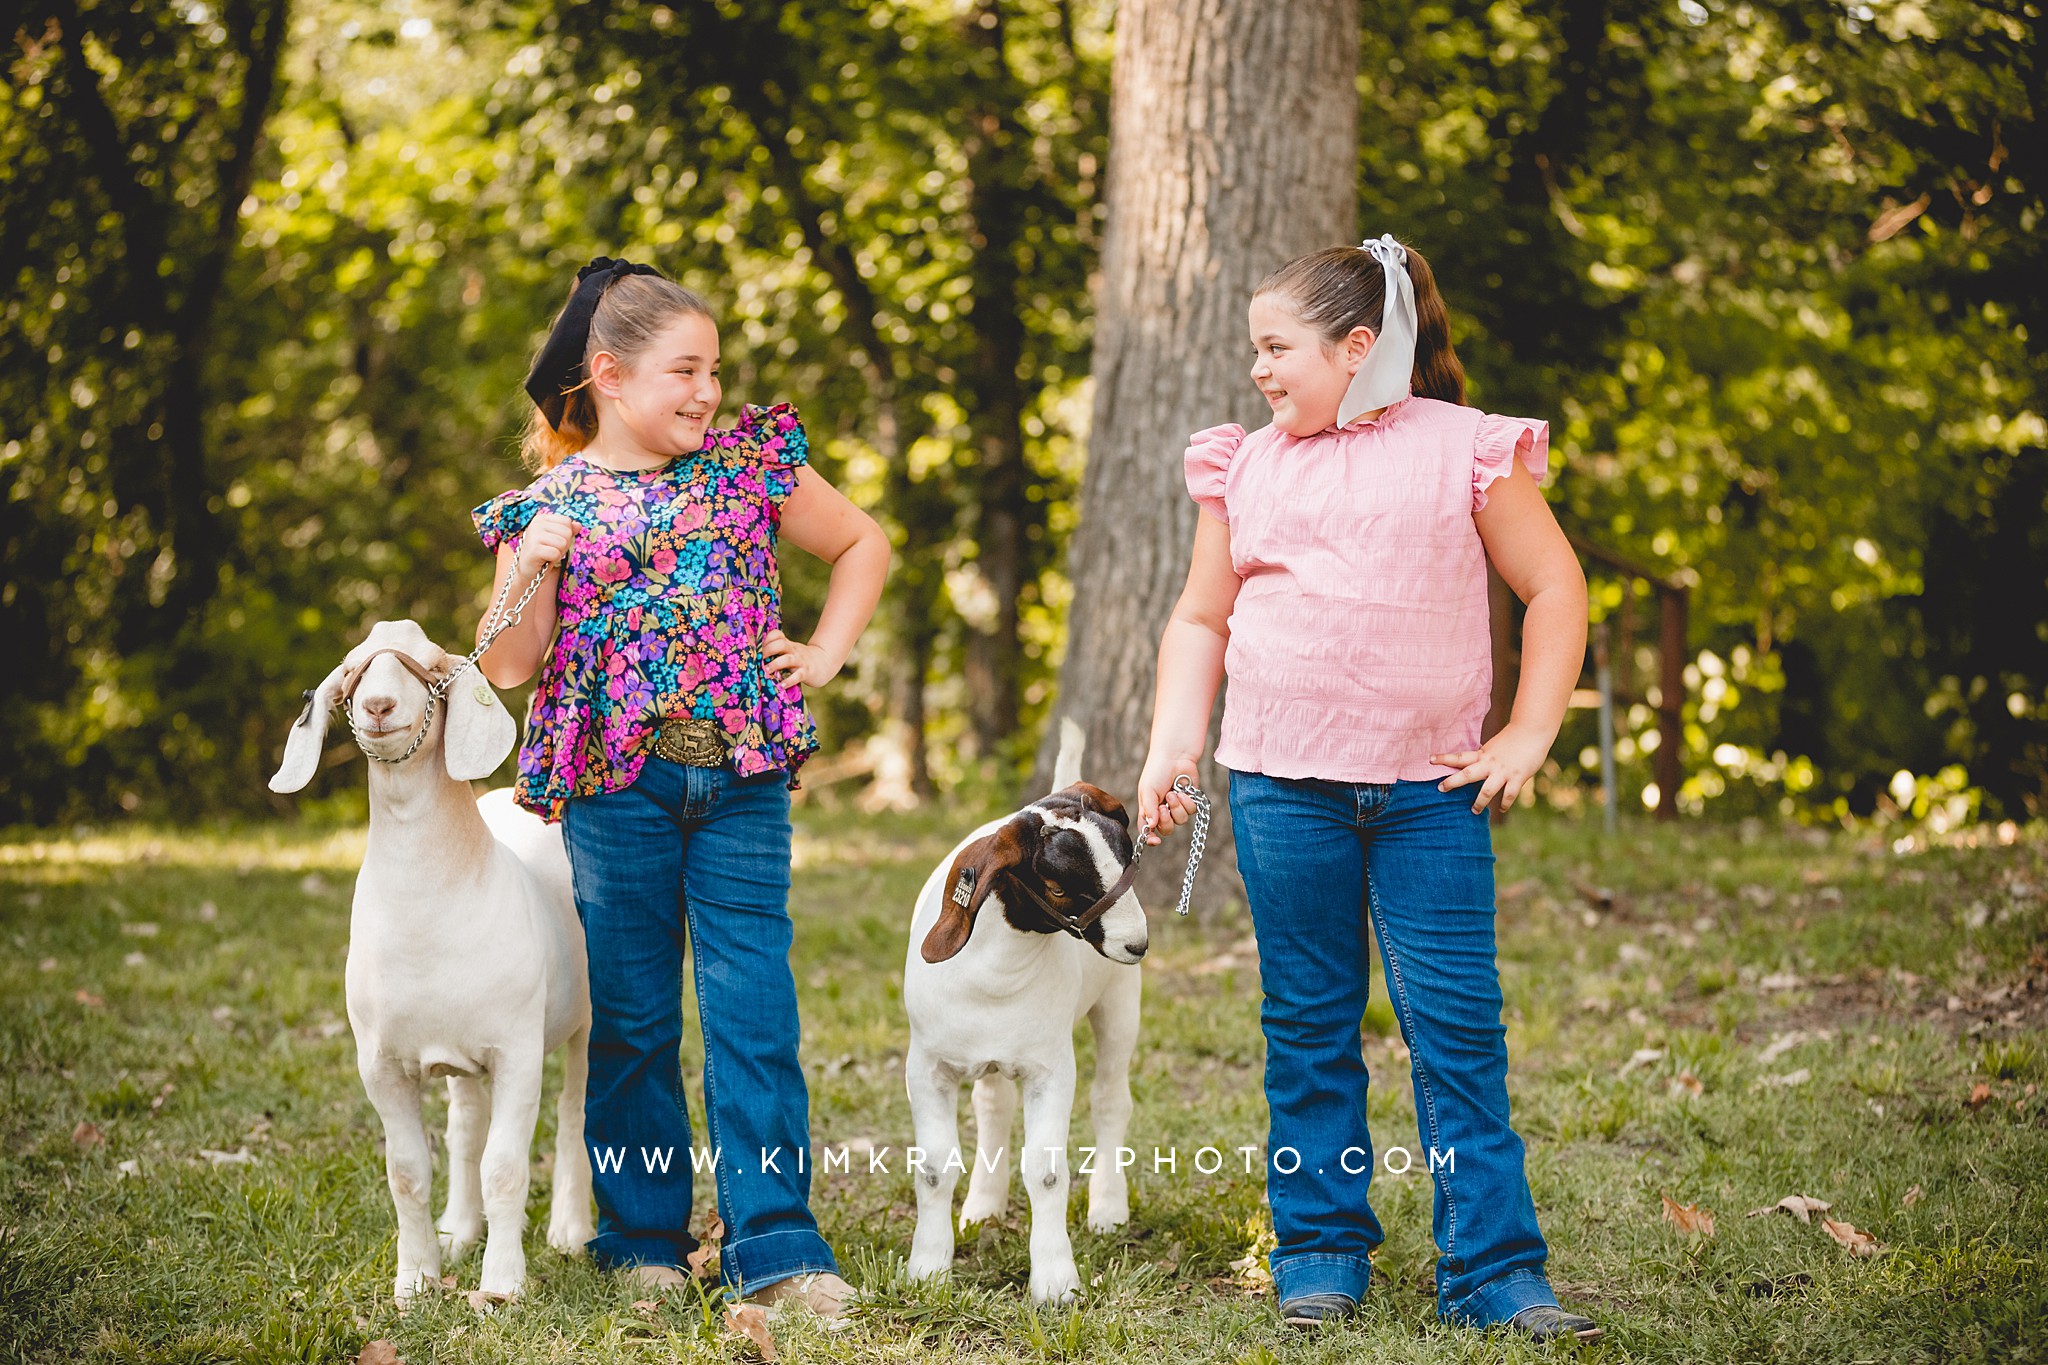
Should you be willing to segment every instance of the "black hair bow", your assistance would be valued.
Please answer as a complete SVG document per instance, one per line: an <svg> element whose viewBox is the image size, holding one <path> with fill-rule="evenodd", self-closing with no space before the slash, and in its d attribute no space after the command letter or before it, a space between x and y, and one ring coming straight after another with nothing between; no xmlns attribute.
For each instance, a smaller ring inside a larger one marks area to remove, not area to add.
<svg viewBox="0 0 2048 1365"><path fill-rule="evenodd" d="M588 345L589 331L594 312L606 288L620 277L641 274L660 277L660 271L648 266L599 255L577 272L577 282L570 299L555 322L524 383L525 390L553 429L559 430L566 404L566 392L578 382Z"/></svg>

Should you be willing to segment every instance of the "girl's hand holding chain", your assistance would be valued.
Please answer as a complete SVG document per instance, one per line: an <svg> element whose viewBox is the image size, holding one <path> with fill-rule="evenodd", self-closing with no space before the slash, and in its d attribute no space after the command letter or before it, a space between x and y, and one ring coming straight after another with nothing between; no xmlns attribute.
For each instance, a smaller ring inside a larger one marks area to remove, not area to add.
<svg viewBox="0 0 2048 1365"><path fill-rule="evenodd" d="M520 538L519 557L523 569L531 571L547 566L558 567L565 562L574 540L576 525L569 517L553 512L539 512Z"/></svg>

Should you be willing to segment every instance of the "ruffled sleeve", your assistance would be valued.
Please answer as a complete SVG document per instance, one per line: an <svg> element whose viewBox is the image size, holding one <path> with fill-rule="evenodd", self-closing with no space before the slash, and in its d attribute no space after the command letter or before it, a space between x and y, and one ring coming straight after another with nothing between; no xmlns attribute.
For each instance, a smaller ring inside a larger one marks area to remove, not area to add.
<svg viewBox="0 0 2048 1365"><path fill-rule="evenodd" d="M766 407L750 405L743 408L738 427L758 449L765 472L766 491L777 510L795 488L798 468L808 464L808 437L800 417L792 404L781 403Z"/></svg>
<svg viewBox="0 0 2048 1365"><path fill-rule="evenodd" d="M502 543L521 534L542 508L527 490L519 489L502 493L475 508L472 516L482 543L487 550L496 552Z"/></svg>
<svg viewBox="0 0 2048 1365"><path fill-rule="evenodd" d="M1192 436L1184 457L1185 478L1191 496L1197 504L1227 524L1229 520L1225 492L1228 469L1245 439L1245 429L1236 424L1226 424L1201 431Z"/></svg>
<svg viewBox="0 0 2048 1365"><path fill-rule="evenodd" d="M1476 431L1473 482L1473 511L1477 511L1487 505L1487 488L1494 482L1510 474L1518 458L1540 484L1548 470L1548 429L1546 421L1486 414L1481 417Z"/></svg>

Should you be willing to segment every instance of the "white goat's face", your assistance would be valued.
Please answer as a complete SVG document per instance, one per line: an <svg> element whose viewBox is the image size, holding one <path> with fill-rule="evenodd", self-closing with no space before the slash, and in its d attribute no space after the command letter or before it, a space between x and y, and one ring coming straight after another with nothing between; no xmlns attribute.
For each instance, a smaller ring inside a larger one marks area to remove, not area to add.
<svg viewBox="0 0 2048 1365"><path fill-rule="evenodd" d="M342 702L363 748L386 758L396 758L410 746L425 717L429 698L426 686L390 654L372 658L357 684L353 697ZM398 649L430 672L444 672L448 662L445 651L431 642L415 622L407 620L377 623L366 639L347 654L343 666L351 668L381 650Z"/></svg>
<svg viewBox="0 0 2048 1365"><path fill-rule="evenodd" d="M488 778L516 743L517 725L481 674L466 668L459 677L450 671L467 661L452 659L411 620L375 623L366 637L307 695L305 707L291 726L279 768L267 785L276 793L300 792L320 768L332 708L344 706L363 750L386 763L422 766L439 750L446 776L459 782ZM414 665L427 674L446 695L426 731L429 685L411 670Z"/></svg>

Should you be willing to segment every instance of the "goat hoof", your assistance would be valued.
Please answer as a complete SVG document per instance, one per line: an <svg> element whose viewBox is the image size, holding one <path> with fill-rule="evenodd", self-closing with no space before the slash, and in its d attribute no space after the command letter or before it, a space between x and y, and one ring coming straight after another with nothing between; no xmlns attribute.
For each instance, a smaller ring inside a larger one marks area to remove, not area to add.
<svg viewBox="0 0 2048 1365"><path fill-rule="evenodd" d="M915 1254L911 1256L906 1266L906 1275L913 1280L925 1280L938 1278L948 1273L951 1267L951 1257L950 1252L944 1257Z"/></svg>
<svg viewBox="0 0 2048 1365"><path fill-rule="evenodd" d="M594 1228L586 1223L580 1226L551 1226L547 1235L547 1244L560 1253L573 1256L581 1254L588 1243L595 1239L596 1233Z"/></svg>
<svg viewBox="0 0 2048 1365"><path fill-rule="evenodd" d="M1030 1295L1034 1302L1045 1304L1071 1303L1080 1297L1080 1287L1077 1270L1070 1261L1063 1265L1042 1271L1034 1270L1030 1279Z"/></svg>
<svg viewBox="0 0 2048 1365"><path fill-rule="evenodd" d="M1093 1232L1108 1232L1125 1225L1129 1222L1129 1213L1127 1208L1090 1211L1085 1225Z"/></svg>
<svg viewBox="0 0 2048 1365"><path fill-rule="evenodd" d="M1005 1201L975 1201L971 1199L964 1203L959 1216L959 1222L962 1232L976 1224L1000 1220L1005 1210Z"/></svg>

